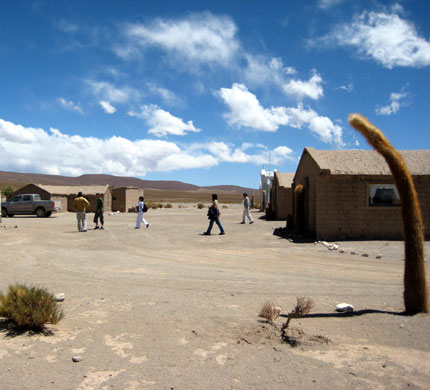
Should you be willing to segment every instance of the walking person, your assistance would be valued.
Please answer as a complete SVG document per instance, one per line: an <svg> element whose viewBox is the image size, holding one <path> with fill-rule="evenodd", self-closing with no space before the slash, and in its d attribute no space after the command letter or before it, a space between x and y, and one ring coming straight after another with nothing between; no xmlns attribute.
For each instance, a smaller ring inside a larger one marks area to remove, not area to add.
<svg viewBox="0 0 430 390"><path fill-rule="evenodd" d="M104 218L103 214L104 208L104 202L99 193L97 193L96 196L96 209L93 222L96 224L95 229L94 227L95 230L100 228L100 230L104 230ZM99 227L98 221L100 220L100 221L101 226Z"/></svg>
<svg viewBox="0 0 430 390"><path fill-rule="evenodd" d="M254 223L254 221L250 213L250 202L247 193L243 193L243 199L244 197L243 204L243 213L242 220L241 224L245 224L245 217L247 217L250 222L249 222L250 224Z"/></svg>
<svg viewBox="0 0 430 390"><path fill-rule="evenodd" d="M74 199L74 204L75 210L77 214L77 223L78 231L81 232L87 232L86 219L86 210L90 205L89 201L87 199L83 197L82 192L78 192L78 197Z"/></svg>
<svg viewBox="0 0 430 390"><path fill-rule="evenodd" d="M142 222L145 226L146 224L146 228L149 228L149 224L144 218L144 212L147 211L147 207L145 205L143 196L141 196L140 195L138 204L136 205L138 213L137 214L136 225L135 229L140 229L140 226Z"/></svg>
<svg viewBox="0 0 430 390"><path fill-rule="evenodd" d="M216 223L220 230L219 236L220 235L224 235L225 233L224 229L219 219L221 213L220 213L218 205L218 200L214 200L213 204L210 208L209 206L208 215L208 219L210 220L209 225L207 231L202 234L206 235L210 235L214 223Z"/></svg>

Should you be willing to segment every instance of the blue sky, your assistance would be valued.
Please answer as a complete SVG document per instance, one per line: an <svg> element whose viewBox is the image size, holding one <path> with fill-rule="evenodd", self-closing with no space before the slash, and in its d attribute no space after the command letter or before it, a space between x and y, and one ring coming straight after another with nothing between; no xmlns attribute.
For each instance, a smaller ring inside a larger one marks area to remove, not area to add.
<svg viewBox="0 0 430 390"><path fill-rule="evenodd" d="M275 0L258 1L122 0L84 1L2 0L0 4L0 169L4 171L28 172L77 176L88 172L140 177L152 180L178 180L199 185L228 184L257 187L261 168L294 172L304 147L323 149L368 149L366 142L347 122L348 113L360 112L381 128L397 149L430 149L430 98L430 5L429 1Z"/></svg>

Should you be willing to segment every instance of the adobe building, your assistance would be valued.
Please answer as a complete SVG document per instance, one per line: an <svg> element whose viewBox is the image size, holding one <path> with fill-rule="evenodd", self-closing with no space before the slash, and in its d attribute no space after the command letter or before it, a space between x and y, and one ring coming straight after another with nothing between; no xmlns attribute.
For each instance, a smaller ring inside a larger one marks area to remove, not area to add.
<svg viewBox="0 0 430 390"><path fill-rule="evenodd" d="M295 173L282 173L278 171L274 171L274 176L270 192L270 203L271 213L273 217L277 220L286 220L292 216L292 185Z"/></svg>
<svg viewBox="0 0 430 390"><path fill-rule="evenodd" d="M112 205L112 211L117 212L115 211L126 212L137 204L140 196L144 196L144 190L140 188L136 187L111 187Z"/></svg>
<svg viewBox="0 0 430 390"><path fill-rule="evenodd" d="M112 200L110 188L108 185L104 186L61 186L34 184L29 184L14 192L13 195L26 194L39 194L42 200L53 200L56 202L56 206L61 207L61 211L67 211L74 212L74 200L77 196L78 192L81 191L86 199L90 202L90 206L87 212L94 212L96 208L96 194L99 193L104 201L104 209L109 212L112 208Z"/></svg>
<svg viewBox="0 0 430 390"><path fill-rule="evenodd" d="M389 168L384 158L374 150L319 150L309 147L304 149L293 182L293 207L296 233L314 236L319 240L364 239L402 239L403 227L399 195ZM430 238L430 150L400 151L412 175L421 207L425 237Z"/></svg>

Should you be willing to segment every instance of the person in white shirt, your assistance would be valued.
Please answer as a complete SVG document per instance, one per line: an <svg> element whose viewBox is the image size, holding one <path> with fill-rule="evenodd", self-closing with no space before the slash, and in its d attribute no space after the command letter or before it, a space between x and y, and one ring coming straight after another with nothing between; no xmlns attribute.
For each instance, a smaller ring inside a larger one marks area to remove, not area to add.
<svg viewBox="0 0 430 390"><path fill-rule="evenodd" d="M243 193L243 199L244 197L243 204L244 208L243 209L243 215L241 224L245 224L245 217L247 217L250 222L249 223L251 224L255 222L250 214L250 202L247 193Z"/></svg>
<svg viewBox="0 0 430 390"><path fill-rule="evenodd" d="M141 196L140 195L138 204L136 205L138 213L137 214L136 225L135 229L140 229L140 226L142 222L147 227L145 228L149 228L149 223L145 220L144 215L144 213L146 210L143 196Z"/></svg>

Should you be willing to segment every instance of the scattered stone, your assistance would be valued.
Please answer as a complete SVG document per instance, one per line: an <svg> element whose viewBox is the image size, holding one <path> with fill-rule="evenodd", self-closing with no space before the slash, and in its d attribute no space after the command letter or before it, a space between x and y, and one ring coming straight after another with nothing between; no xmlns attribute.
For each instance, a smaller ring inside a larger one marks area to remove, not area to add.
<svg viewBox="0 0 430 390"><path fill-rule="evenodd" d="M366 253L364 253L360 256L364 257L368 257L370 256Z"/></svg>
<svg viewBox="0 0 430 390"><path fill-rule="evenodd" d="M72 361L75 362L79 362L83 360L84 359L80 356L74 356L73 358L72 356Z"/></svg>
<svg viewBox="0 0 430 390"><path fill-rule="evenodd" d="M382 255L381 254L377 254L376 257L376 259L381 259L382 257Z"/></svg>
<svg viewBox="0 0 430 390"><path fill-rule="evenodd" d="M18 225L15 225L14 228L18 228Z"/></svg>
<svg viewBox="0 0 430 390"><path fill-rule="evenodd" d="M357 252L353 251L351 251L350 254L353 255L357 255Z"/></svg>
<svg viewBox="0 0 430 390"><path fill-rule="evenodd" d="M340 312L351 312L355 309L354 308L351 304L345 303L341 303L337 305L335 311Z"/></svg>
<svg viewBox="0 0 430 390"><path fill-rule="evenodd" d="M404 328L406 326L404 324L400 324L400 328Z"/></svg>
<svg viewBox="0 0 430 390"><path fill-rule="evenodd" d="M340 248L339 253L345 253L345 252L342 248L341 250Z"/></svg>
<svg viewBox="0 0 430 390"><path fill-rule="evenodd" d="M58 302L61 302L65 300L65 294L63 293L61 293L55 296L55 300Z"/></svg>

